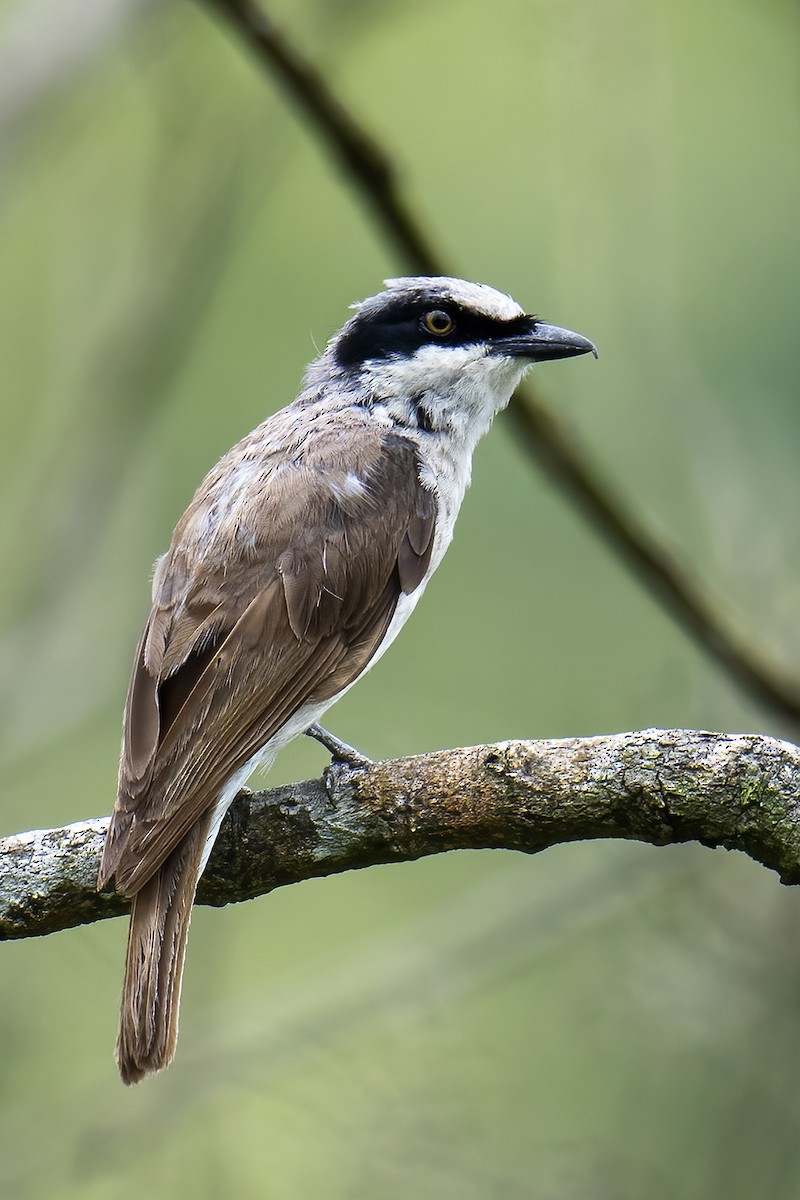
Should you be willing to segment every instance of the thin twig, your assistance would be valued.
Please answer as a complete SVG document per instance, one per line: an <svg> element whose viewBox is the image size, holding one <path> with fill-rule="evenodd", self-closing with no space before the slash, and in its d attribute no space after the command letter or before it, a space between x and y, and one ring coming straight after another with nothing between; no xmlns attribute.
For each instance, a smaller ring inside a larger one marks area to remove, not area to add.
<svg viewBox="0 0 800 1200"><path fill-rule="evenodd" d="M509 410L527 449L616 552L625 565L702 650L729 674L730 678L760 704L785 721L800 726L800 687L755 654L730 630L686 570L633 516L611 492L555 416L528 390L518 392ZM398 187L396 172L388 155L334 93L320 71L310 64L253 0L203 0L212 9L217 11L269 71L274 73L345 170L411 272L434 275L451 273L422 230L422 225Z"/></svg>
<svg viewBox="0 0 800 1200"><path fill-rule="evenodd" d="M399 190L395 169L387 154L360 124L336 95L320 72L305 59L261 8L250 0L205 0L209 7L218 11L233 28L259 60L279 81L319 133L326 148L333 154L372 209L373 214L401 256L415 273L430 275L447 274L441 260Z"/></svg>
<svg viewBox="0 0 800 1200"><path fill-rule="evenodd" d="M452 750L354 768L336 764L324 778L238 797L224 823L199 889L198 902L217 906L248 899L294 882L381 863L405 861L456 849L505 848L533 854L556 844L594 838L624 838L662 845L692 841L739 850L779 873L784 883L800 883L800 748L758 735L729 735L677 730L651 730L609 736L555 741L519 741ZM53 830L36 831L0 839L0 940L41 935L123 913L128 903L113 891L95 892L96 871L109 819L103 818Z"/></svg>
<svg viewBox="0 0 800 1200"><path fill-rule="evenodd" d="M622 504L599 478L586 458L580 456L546 408L527 402L513 406L510 413L517 429L524 434L530 451L600 534L662 606L704 652L728 673L733 681L759 703L795 727L800 723L800 688L752 652L750 647L726 628L706 596L684 568Z"/></svg>

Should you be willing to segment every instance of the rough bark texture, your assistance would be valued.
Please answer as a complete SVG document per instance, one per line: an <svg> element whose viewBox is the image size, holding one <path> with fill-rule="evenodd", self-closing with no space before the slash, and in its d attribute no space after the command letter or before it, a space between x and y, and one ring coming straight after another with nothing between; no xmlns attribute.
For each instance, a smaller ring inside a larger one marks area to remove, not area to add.
<svg viewBox="0 0 800 1200"><path fill-rule="evenodd" d="M238 797L225 822L198 892L198 902L217 906L252 898L288 883L379 863L403 861L459 848L508 848L532 854L558 843L595 838L627 838L662 845L692 841L739 850L778 873L785 884L800 883L800 749L768 737L673 730L650 730L619 735L546 741L516 741L441 752L354 769L335 763L322 779ZM128 905L111 891L96 893L94 885L107 819L101 818L53 830L31 832L0 839L0 939L40 935L123 913Z"/></svg>

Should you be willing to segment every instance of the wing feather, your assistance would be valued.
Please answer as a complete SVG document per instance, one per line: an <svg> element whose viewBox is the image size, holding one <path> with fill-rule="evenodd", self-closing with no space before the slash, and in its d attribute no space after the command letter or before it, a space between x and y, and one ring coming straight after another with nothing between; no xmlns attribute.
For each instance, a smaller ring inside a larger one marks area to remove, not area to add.
<svg viewBox="0 0 800 1200"><path fill-rule="evenodd" d="M101 867L101 883L115 875L118 889L131 896L150 880L195 824L215 805L226 782L258 752L305 703L331 699L362 672L382 642L400 595L419 588L430 562L435 537L436 497L420 480L420 465L413 443L394 434L379 436L367 426L308 442L292 473L284 470L285 452L277 456L279 465L262 473L255 496L249 490L215 527L211 515L223 510L224 487L235 490L243 442L209 476L176 530L170 550L158 569L153 608L137 652L126 708L119 791ZM361 487L345 487L355 474Z"/></svg>

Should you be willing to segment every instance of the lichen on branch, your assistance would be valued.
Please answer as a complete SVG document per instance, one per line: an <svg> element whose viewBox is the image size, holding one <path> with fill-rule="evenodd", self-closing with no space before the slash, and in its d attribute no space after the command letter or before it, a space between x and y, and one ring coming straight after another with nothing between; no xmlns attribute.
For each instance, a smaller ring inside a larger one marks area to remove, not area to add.
<svg viewBox="0 0 800 1200"><path fill-rule="evenodd" d="M739 850L778 873L784 883L800 883L800 748L769 737L676 730L648 730L616 735L556 740L516 741L449 750L356 768L334 763L323 778L256 793L242 791L229 812L199 888L198 902L218 906L249 899L293 882L382 863L404 861L456 849L505 848L532 854L559 843L598 838L625 838L661 845L692 841ZM57 829L29 832L0 839L0 940L41 935L123 913L128 905L111 890L96 893L95 878L108 818L98 818Z"/></svg>

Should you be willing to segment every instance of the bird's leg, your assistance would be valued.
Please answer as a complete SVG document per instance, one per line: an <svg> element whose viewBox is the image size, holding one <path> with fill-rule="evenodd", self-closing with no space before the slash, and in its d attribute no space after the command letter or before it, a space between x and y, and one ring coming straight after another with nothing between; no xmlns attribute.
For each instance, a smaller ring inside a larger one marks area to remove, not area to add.
<svg viewBox="0 0 800 1200"><path fill-rule="evenodd" d="M362 754L352 746L341 740L318 724L314 722L305 732L328 750L332 757L333 761L343 763L354 768L364 768L373 765L371 760Z"/></svg>

